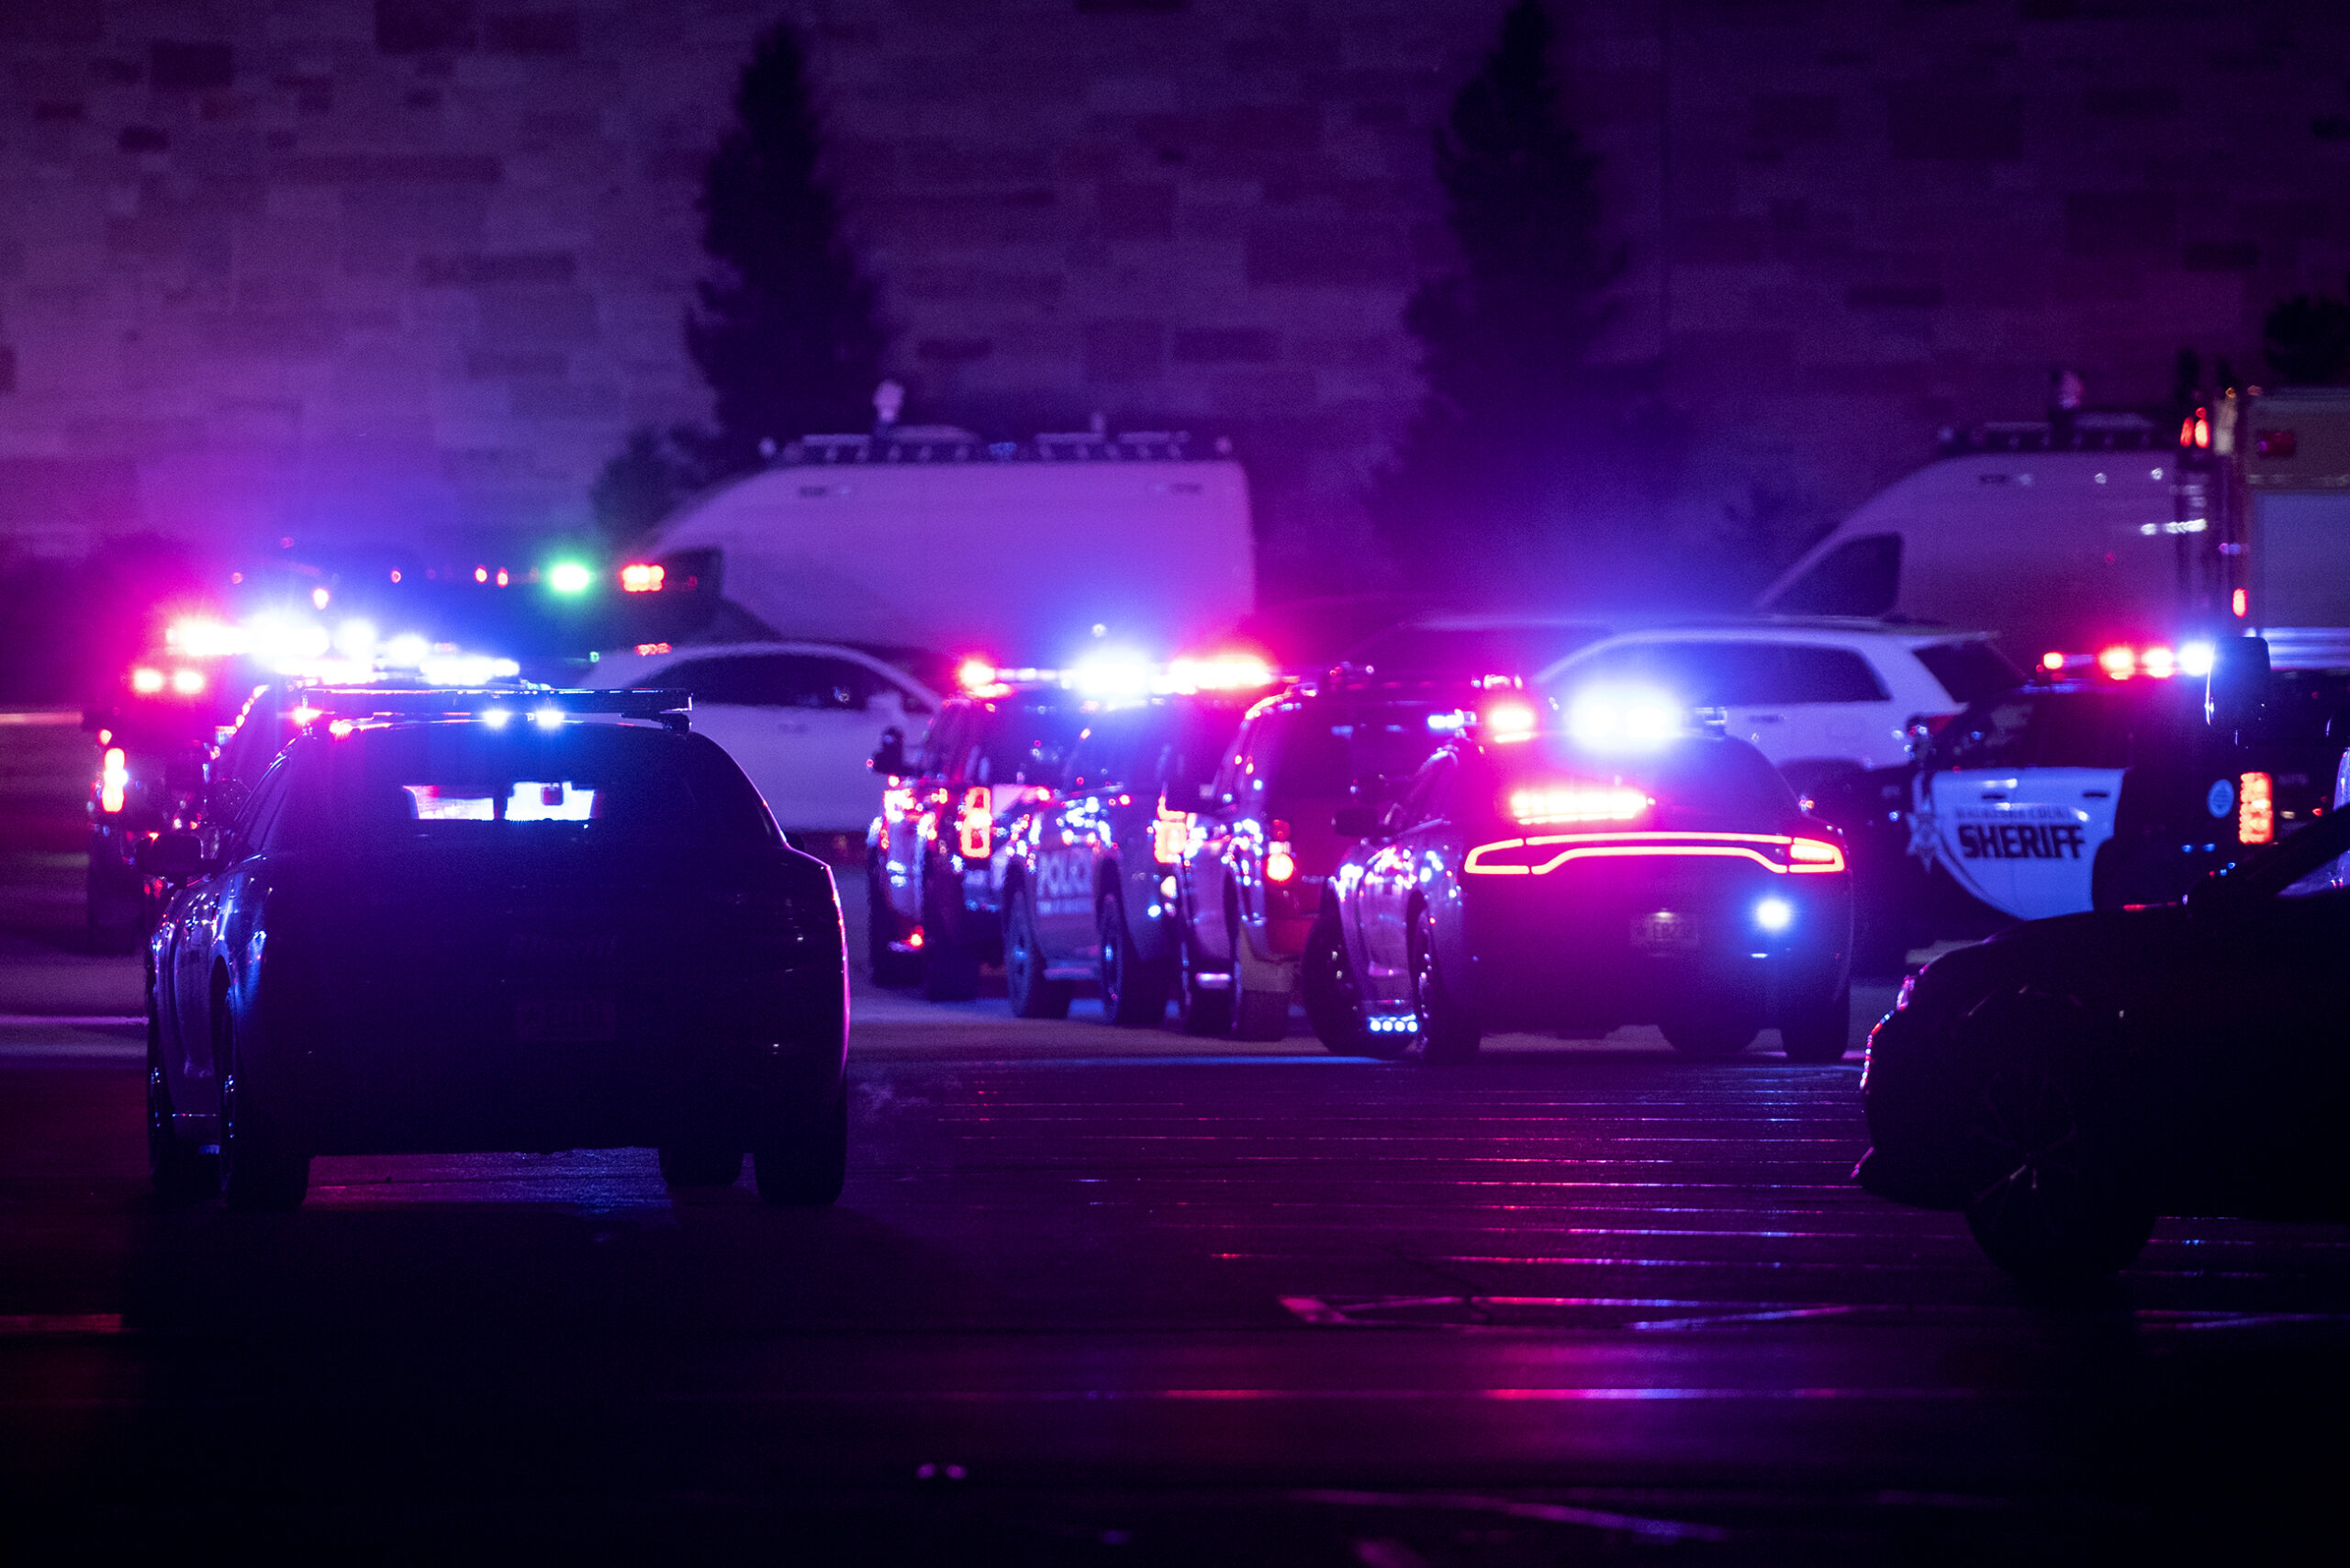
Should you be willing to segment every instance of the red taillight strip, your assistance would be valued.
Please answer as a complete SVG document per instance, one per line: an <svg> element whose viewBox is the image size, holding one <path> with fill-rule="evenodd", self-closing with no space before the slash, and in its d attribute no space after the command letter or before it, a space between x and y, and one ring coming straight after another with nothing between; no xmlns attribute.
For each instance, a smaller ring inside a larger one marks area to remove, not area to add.
<svg viewBox="0 0 2350 1568"><path fill-rule="evenodd" d="M1778 874L1836 874L1847 869L1843 851L1832 844L1786 835L1692 832L1632 834L1559 834L1498 841L1472 847L1463 862L1464 873L1482 875L1544 875L1577 859L1689 857L1745 857ZM1558 852L1541 864L1487 864L1501 856L1558 846Z"/></svg>

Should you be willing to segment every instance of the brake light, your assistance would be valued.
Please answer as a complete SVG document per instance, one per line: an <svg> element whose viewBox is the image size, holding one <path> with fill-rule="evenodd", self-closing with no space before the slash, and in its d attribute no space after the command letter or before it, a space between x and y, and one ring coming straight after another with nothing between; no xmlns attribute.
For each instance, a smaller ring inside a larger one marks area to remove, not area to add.
<svg viewBox="0 0 2350 1568"><path fill-rule="evenodd" d="M973 786L966 790L962 806L957 817L957 846L965 860L985 860L990 857L993 825L989 788L985 786Z"/></svg>
<svg viewBox="0 0 2350 1568"><path fill-rule="evenodd" d="M2244 619L2248 617L2248 602L2247 590L2240 587L2232 590L2231 601L2232 612L2236 619Z"/></svg>
<svg viewBox="0 0 2350 1568"><path fill-rule="evenodd" d="M1598 822L1628 822L1639 818L1655 803L1651 798L1637 789L1591 785L1569 785L1512 791L1507 807L1509 815L1523 824Z"/></svg>
<svg viewBox="0 0 2350 1568"><path fill-rule="evenodd" d="M114 746L105 751L100 779L100 802L102 812L115 814L123 812L129 777L125 749Z"/></svg>
<svg viewBox="0 0 2350 1568"><path fill-rule="evenodd" d="M1280 885L1291 882L1298 873L1291 840L1292 828L1288 822L1277 819L1270 823L1271 836L1268 846L1264 865L1264 874L1269 884Z"/></svg>
<svg viewBox="0 0 2350 1568"><path fill-rule="evenodd" d="M1842 848L1830 843L1785 835L1687 832L1639 834L1568 834L1496 841L1473 847L1463 860L1464 872L1479 875L1543 876L1578 860L1657 857L1744 858L1777 874L1838 874L1847 869Z"/></svg>
<svg viewBox="0 0 2350 1568"><path fill-rule="evenodd" d="M665 586L666 569L661 564L632 563L621 566L620 577L622 590L631 593L661 591ZM476 580L480 580L481 574L477 572Z"/></svg>
<svg viewBox="0 0 2350 1568"><path fill-rule="evenodd" d="M2265 771L2246 771L2239 778L2237 823L2239 843L2248 846L2266 845L2274 840L2275 834L2272 777Z"/></svg>
<svg viewBox="0 0 2350 1568"><path fill-rule="evenodd" d="M1158 864L1172 866L1179 863L1188 845L1192 823L1192 813L1167 810L1163 802L1156 813L1153 824L1153 857Z"/></svg>

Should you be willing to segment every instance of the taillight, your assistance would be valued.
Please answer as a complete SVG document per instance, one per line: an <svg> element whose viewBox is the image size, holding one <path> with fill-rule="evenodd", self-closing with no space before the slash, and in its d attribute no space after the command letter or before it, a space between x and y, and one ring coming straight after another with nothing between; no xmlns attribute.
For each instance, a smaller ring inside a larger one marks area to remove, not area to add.
<svg viewBox="0 0 2350 1568"><path fill-rule="evenodd" d="M2266 845L2273 841L2275 834L2272 779L2268 772L2248 771L2241 775L2239 782L2237 821L2239 843L2248 846Z"/></svg>
<svg viewBox="0 0 2350 1568"><path fill-rule="evenodd" d="M1845 869L1845 857L1841 847L1830 843L1797 837L1790 842L1787 851L1789 868L1794 873L1824 874L1841 872Z"/></svg>
<svg viewBox="0 0 2350 1568"><path fill-rule="evenodd" d="M966 790L962 806L957 817L958 851L966 860L987 860L991 855L992 819L990 791L986 786L972 786Z"/></svg>
<svg viewBox="0 0 2350 1568"><path fill-rule="evenodd" d="M100 803L102 812L110 815L123 812L129 777L125 749L114 746L105 751L100 779Z"/></svg>
<svg viewBox="0 0 2350 1568"><path fill-rule="evenodd" d="M1270 834L1264 861L1264 874L1268 883L1278 886L1292 882L1298 874L1291 840L1292 829L1288 822L1277 819L1269 823Z"/></svg>

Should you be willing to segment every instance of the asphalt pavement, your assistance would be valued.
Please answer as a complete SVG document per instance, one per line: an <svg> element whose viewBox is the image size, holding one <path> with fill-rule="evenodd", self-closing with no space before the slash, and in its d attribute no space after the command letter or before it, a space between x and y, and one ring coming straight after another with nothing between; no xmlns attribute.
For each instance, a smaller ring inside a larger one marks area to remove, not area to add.
<svg viewBox="0 0 2350 1568"><path fill-rule="evenodd" d="M642 1149L317 1161L309 1203L291 1216L162 1204L145 1191L137 959L78 952L78 872L50 771L0 723L0 1558L77 1562L132 1547L199 1555L408 1562L718 1551L766 1562L1371 1563L2328 1560L2350 1387L2350 1229L2165 1221L2140 1263L2109 1292L2033 1301L1987 1266L1953 1219L1868 1198L1848 1180L1863 1145L1855 1057L1797 1069L1759 1047L1727 1065L1677 1059L1650 1030L1595 1042L1514 1036L1457 1071L1323 1054L1300 1024L1262 1047L1114 1029L1080 1000L1070 1022L1022 1023L997 1000L935 1007L861 982L853 1049L854 1127L848 1190L834 1209L769 1210L748 1189L673 1195Z"/></svg>

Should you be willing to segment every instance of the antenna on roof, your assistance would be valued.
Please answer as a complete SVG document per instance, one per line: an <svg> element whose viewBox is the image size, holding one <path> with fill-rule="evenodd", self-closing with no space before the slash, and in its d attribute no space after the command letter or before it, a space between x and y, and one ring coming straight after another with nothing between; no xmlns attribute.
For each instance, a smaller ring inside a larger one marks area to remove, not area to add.
<svg viewBox="0 0 2350 1568"><path fill-rule="evenodd" d="M877 387L871 399L876 415L875 434L886 436L899 421L906 394L903 386L892 379L884 379Z"/></svg>

